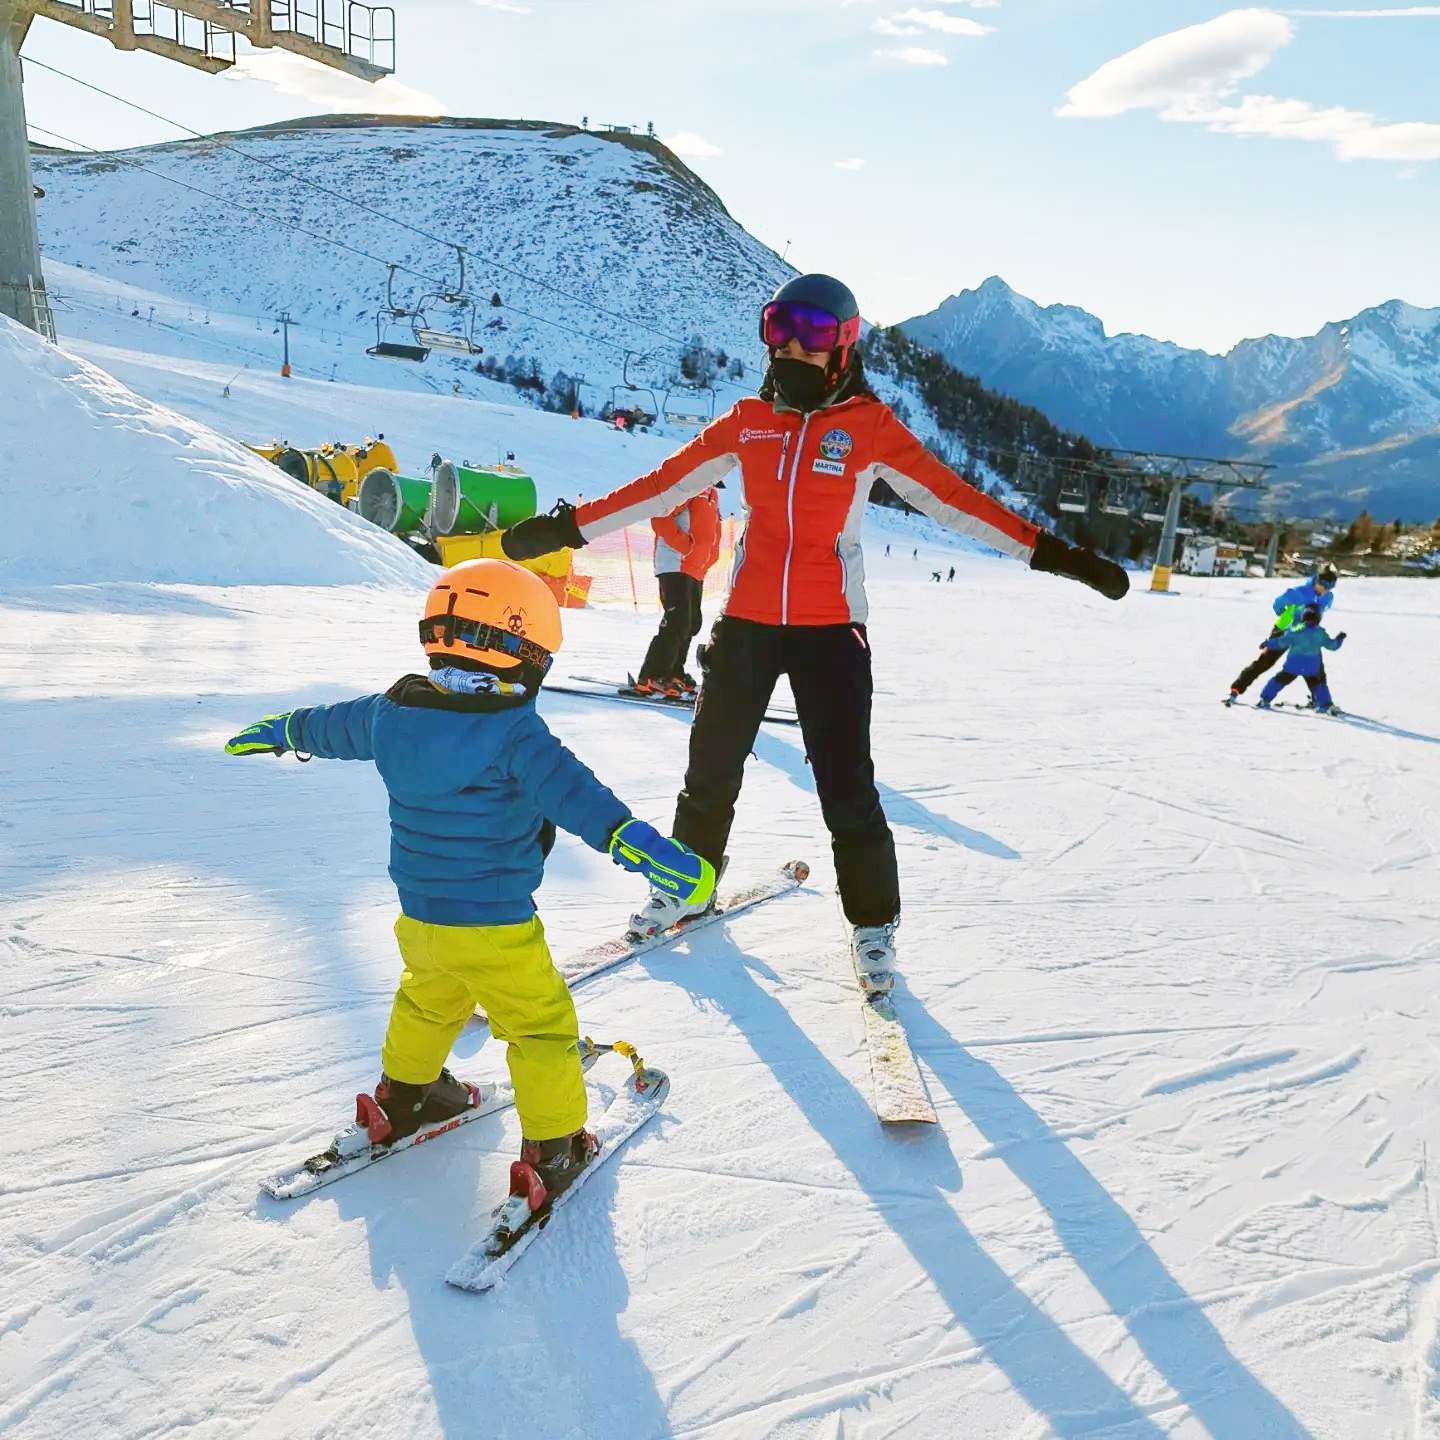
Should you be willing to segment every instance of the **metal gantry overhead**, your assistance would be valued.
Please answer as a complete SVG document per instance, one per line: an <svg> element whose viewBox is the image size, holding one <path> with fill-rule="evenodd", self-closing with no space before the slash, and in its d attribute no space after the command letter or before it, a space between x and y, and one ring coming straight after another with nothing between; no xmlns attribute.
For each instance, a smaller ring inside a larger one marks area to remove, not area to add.
<svg viewBox="0 0 1440 1440"><path fill-rule="evenodd" d="M169 4L154 0L0 0L0 312L41 333L53 328L43 280L23 99L20 50L36 15L107 39L117 50L147 52L215 74L235 64L237 35L258 49L280 48L372 83L395 71L394 10L387 6L369 6L353 0L176 0Z"/></svg>
<svg viewBox="0 0 1440 1440"><path fill-rule="evenodd" d="M1181 532L1180 519L1182 495L1187 485L1198 484L1214 488L1263 489L1274 464L1237 459L1190 456L1157 452L1115 450L1108 452L1140 475L1150 477L1168 492L1151 585L1152 591L1168 591L1176 537ZM1146 519L1161 518L1158 511L1147 510L1142 513Z"/></svg>

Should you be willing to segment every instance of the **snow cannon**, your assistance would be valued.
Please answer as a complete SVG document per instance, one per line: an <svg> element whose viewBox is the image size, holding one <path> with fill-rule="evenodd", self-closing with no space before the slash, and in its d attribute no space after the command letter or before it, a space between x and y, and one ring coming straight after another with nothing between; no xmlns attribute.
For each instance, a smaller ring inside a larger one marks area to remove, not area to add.
<svg viewBox="0 0 1440 1440"><path fill-rule="evenodd" d="M390 468L378 467L370 470L360 481L358 491L358 513L365 519L402 538L422 532L432 499L432 483L429 479L399 475Z"/></svg>
<svg viewBox="0 0 1440 1440"><path fill-rule="evenodd" d="M532 477L507 462L483 470L441 459L435 465L431 528L437 536L472 535L504 529L535 514L537 506L536 486Z"/></svg>

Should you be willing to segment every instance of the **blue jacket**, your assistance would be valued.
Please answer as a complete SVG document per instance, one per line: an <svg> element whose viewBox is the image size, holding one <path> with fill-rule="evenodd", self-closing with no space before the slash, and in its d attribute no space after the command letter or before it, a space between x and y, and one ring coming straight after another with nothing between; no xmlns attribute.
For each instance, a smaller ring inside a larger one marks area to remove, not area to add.
<svg viewBox="0 0 1440 1440"><path fill-rule="evenodd" d="M1283 670L1296 676L1316 676L1323 670L1323 649L1340 649L1343 639L1330 637L1323 627L1318 625L1311 627L1302 625L1297 626L1271 642L1274 648L1287 650Z"/></svg>
<svg viewBox="0 0 1440 1440"><path fill-rule="evenodd" d="M547 819L580 836L594 849L606 852L613 828L630 816L629 809L553 736L530 703L490 713L399 703L385 695L373 694L344 702L296 710L287 729L293 748L319 757L374 761L388 791L391 838L389 870L405 914L422 922L455 926L522 924L536 913L532 896L542 880L546 839L541 833Z"/></svg>
<svg viewBox="0 0 1440 1440"><path fill-rule="evenodd" d="M1277 620L1280 629L1288 629L1291 624L1299 627L1304 609L1311 605L1318 605L1323 616L1333 602L1333 588L1322 594L1316 589L1314 576L1301 584L1287 590L1273 602L1273 611L1277 617L1283 617L1285 610L1294 608L1293 618L1287 623Z"/></svg>

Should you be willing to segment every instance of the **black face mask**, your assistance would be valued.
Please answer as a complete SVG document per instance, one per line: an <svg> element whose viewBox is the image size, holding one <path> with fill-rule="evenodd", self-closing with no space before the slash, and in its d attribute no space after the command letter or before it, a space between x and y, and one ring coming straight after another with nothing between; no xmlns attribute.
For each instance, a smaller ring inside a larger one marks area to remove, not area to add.
<svg viewBox="0 0 1440 1440"><path fill-rule="evenodd" d="M771 364L771 372L777 397L782 403L803 413L809 413L820 408L830 393L831 381L827 368L815 366L803 361L786 358L775 358Z"/></svg>

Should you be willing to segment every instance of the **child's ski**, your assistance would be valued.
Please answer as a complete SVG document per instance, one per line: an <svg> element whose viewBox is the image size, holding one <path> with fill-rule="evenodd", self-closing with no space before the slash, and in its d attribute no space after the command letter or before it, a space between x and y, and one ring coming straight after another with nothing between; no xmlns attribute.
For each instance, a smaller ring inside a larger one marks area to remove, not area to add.
<svg viewBox="0 0 1440 1440"><path fill-rule="evenodd" d="M298 1168L261 1180L261 1190L279 1201L299 1198L352 1175L409 1148L452 1131L465 1124L503 1110L514 1104L514 1093L510 1083L481 1082L471 1085L476 1104L458 1115L420 1128L414 1133L388 1145L371 1143L364 1124L361 1103L366 1097L357 1097L357 1121L336 1135L327 1149L308 1158ZM580 1053L582 1069L588 1071L603 1054L614 1048L583 1038Z"/></svg>
<svg viewBox="0 0 1440 1440"><path fill-rule="evenodd" d="M421 1128L412 1134L388 1145L371 1144L363 1124L359 1121L337 1134L328 1149L308 1159L295 1169L262 1180L260 1189L277 1200L296 1199L341 1180L414 1146L452 1131L463 1125L511 1106L515 1102L511 1085L487 1083L476 1085L479 1097L475 1105L453 1117Z"/></svg>
<svg viewBox="0 0 1440 1440"><path fill-rule="evenodd" d="M810 869L805 861L792 861L782 867L776 876L722 897L715 908L685 921L669 930L643 940L631 941L622 936L601 942L557 963L557 968L569 987L573 989L591 977L629 962L641 955L661 948L688 934L796 889L809 877ZM476 1018L482 1021L486 1018L483 1009L476 1007Z"/></svg>
<svg viewBox="0 0 1440 1440"><path fill-rule="evenodd" d="M607 1160L656 1113L669 1091L669 1079L661 1071L639 1068L629 1076L593 1129L600 1148L590 1162L558 1196L532 1211L527 1193L512 1194L495 1212L489 1232L452 1266L445 1278L449 1286L480 1293L494 1288L545 1227Z"/></svg>

